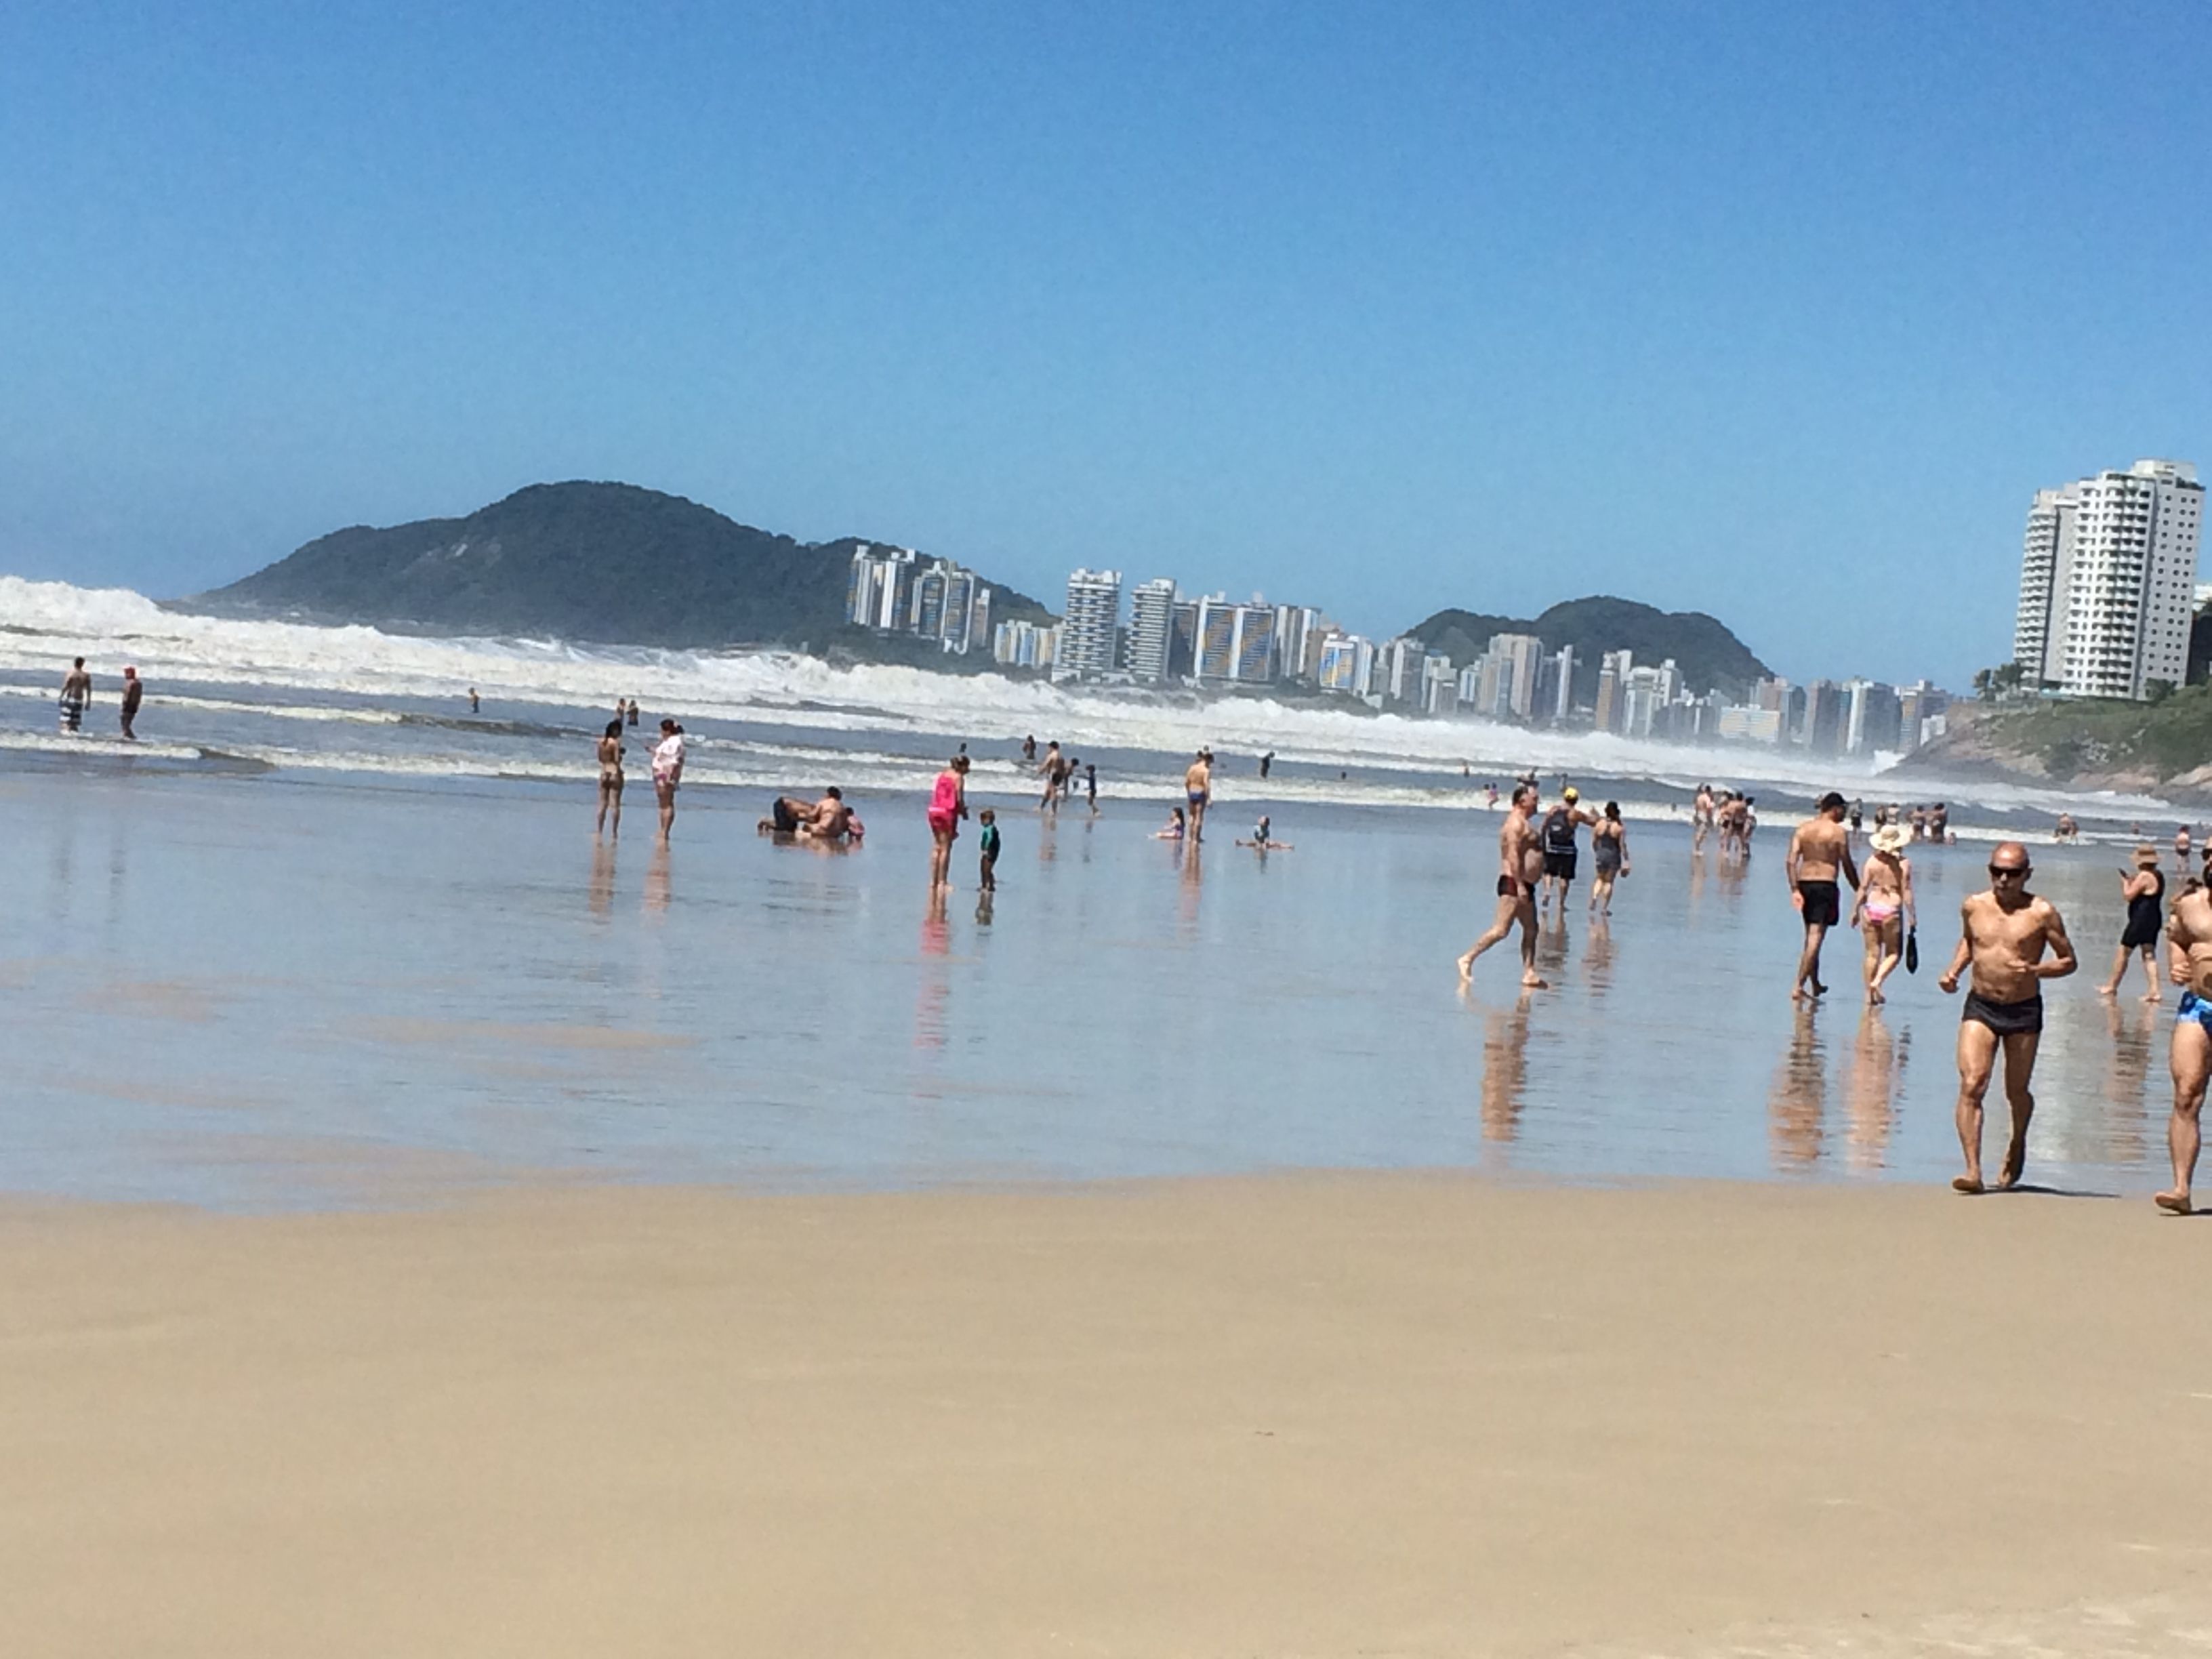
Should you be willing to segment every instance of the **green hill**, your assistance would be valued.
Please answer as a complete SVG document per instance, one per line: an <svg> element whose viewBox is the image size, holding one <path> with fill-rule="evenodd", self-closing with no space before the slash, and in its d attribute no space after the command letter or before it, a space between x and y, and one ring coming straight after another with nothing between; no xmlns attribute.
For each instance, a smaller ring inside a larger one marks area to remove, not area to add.
<svg viewBox="0 0 2212 1659"><path fill-rule="evenodd" d="M1585 702L1593 698L1601 653L1629 649L1638 664L1654 664L1671 657L1692 690L1702 693L1718 688L1738 696L1771 672L1721 622L1702 612L1669 613L1638 602L1605 596L1594 596L1554 605L1534 619L1516 619L1454 609L1440 611L1407 631L1427 646L1463 665L1482 653L1494 633L1534 634L1552 652L1571 644L1577 655L1576 696Z"/></svg>
<svg viewBox="0 0 2212 1659"><path fill-rule="evenodd" d="M678 647L836 642L865 655L872 636L844 627L843 611L854 538L812 544L745 526L689 500L624 483L572 482L531 486L463 518L426 520L390 528L356 526L321 537L255 574L185 602L189 607L229 614L280 615L428 631L548 635L574 641ZM1043 607L1025 596L993 583L994 617L1042 617Z"/></svg>

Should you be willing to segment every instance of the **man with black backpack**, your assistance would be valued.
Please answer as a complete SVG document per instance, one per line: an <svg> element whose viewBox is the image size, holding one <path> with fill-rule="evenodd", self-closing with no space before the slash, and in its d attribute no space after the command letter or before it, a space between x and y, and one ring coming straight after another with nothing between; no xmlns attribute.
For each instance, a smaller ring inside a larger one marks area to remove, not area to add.
<svg viewBox="0 0 2212 1659"><path fill-rule="evenodd" d="M1555 891L1559 902L1559 914L1564 919L1569 890L1577 874L1578 857L1577 826L1598 823L1596 815L1580 810L1578 791L1571 786L1565 789L1562 799L1542 819L1539 839L1543 855L1544 883L1543 907L1548 908Z"/></svg>

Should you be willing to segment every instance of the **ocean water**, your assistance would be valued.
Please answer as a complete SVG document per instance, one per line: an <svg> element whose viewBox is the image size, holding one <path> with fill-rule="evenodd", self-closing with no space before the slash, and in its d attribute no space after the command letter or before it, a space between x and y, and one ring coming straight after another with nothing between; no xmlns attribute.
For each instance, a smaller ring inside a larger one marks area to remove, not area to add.
<svg viewBox="0 0 2212 1659"><path fill-rule="evenodd" d="M1786 1000L1798 933L1779 868L1790 818L1825 777L1723 771L1749 758L1247 703L1090 698L1041 687L752 657L578 651L549 642L448 641L172 617L141 599L0 580L0 824L12 854L0 879L0 1184L19 1191L248 1207L376 1202L522 1176L844 1188L1165 1176L1298 1166L1469 1167L1540 1178L1945 1179L1952 1170L1956 1006L1933 988L1990 836L2038 830L2064 804L2117 838L2159 804L1946 787L1965 838L1918 854L1924 965L1877 1015L1858 1006L1855 939L1831 944L1829 1003L1806 1013ZM2112 848L2039 848L2039 884L2073 918L2086 972L2052 988L2031 1177L2083 1193L2146 1192L2162 1182L2166 1009L2094 997L2120 923ZM1452 961L1489 919L1496 825L1475 786L1524 763L1559 768L1629 806L1634 866L1604 927L1576 906L1544 945L1552 992L1520 994L1510 949L1486 959L1463 994ZM634 784L619 843L592 836L591 741L617 695L635 695L699 739L672 844L654 848L649 789ZM979 908L969 833L943 910L929 902L921 792L953 743L977 757L976 804L999 807L1007 844L996 902ZM1757 787L1768 822L1746 871L1691 856L1681 792L1707 774ZM871 828L851 854L778 846L753 831L768 793L843 781ZM1099 763L1101 809L1038 816L1016 749L1030 730ZM1214 835L1202 852L1152 839L1196 741L1225 753ZM101 691L83 736L53 729L59 665L83 651ZM113 677L128 659L152 686L136 749L113 736ZM1296 850L1261 858L1230 842L1263 809ZM1279 755L1264 785L1249 756Z"/></svg>

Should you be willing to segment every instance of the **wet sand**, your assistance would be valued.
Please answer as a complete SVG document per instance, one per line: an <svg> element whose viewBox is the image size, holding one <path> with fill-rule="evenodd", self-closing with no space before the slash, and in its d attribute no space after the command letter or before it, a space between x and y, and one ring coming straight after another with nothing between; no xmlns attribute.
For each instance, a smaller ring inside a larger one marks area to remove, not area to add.
<svg viewBox="0 0 2212 1659"><path fill-rule="evenodd" d="M1971 1200L1913 1188L1703 1184L1622 1191L1528 1188L1468 1176L1363 1174L1048 1191L775 1197L665 1188L528 1188L420 1212L251 1216L30 1203L0 1209L0 1544L9 1651L45 1655L1426 1655L1959 1652L1958 1642L2086 1653L2196 1651L2212 1634L2212 1322L2201 1316L2212 1224L2159 1220L2145 1204L2026 1194Z"/></svg>

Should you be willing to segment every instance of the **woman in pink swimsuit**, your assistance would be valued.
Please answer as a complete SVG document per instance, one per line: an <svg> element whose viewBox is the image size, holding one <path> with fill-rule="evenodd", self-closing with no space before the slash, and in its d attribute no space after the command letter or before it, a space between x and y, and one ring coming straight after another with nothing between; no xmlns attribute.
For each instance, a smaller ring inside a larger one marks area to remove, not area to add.
<svg viewBox="0 0 2212 1659"><path fill-rule="evenodd" d="M958 819L969 816L964 794L964 781L969 766L967 755L957 755L936 779L927 817L933 838L931 879L932 890L948 886L950 863Z"/></svg>
<svg viewBox="0 0 2212 1659"><path fill-rule="evenodd" d="M1863 869L1851 923L1862 928L1867 943L1864 969L1868 1005L1877 1007L1884 1002L1883 987L1903 957L1905 938L1917 921L1910 860L1901 855L1911 837L1904 825L1893 823L1879 825L1871 838L1871 855Z"/></svg>

